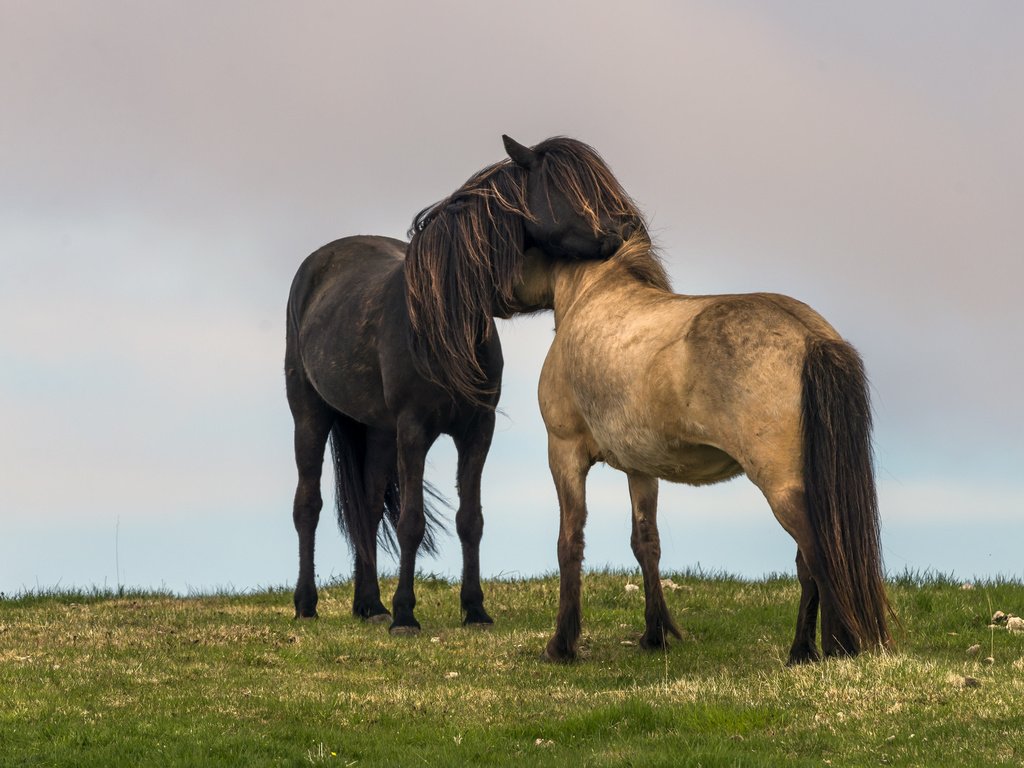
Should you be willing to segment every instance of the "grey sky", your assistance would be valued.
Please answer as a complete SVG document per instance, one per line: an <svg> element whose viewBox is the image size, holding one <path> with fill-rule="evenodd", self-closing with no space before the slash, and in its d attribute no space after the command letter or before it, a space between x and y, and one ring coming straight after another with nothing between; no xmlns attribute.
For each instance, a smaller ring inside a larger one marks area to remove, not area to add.
<svg viewBox="0 0 1024 768"><path fill-rule="evenodd" d="M502 132L529 144L559 133L594 144L649 216L678 291L691 293L775 290L811 302L863 352L873 383L888 566L1022 575L1015 549L1024 512L1021 444L1024 310L1017 296L1024 260L1024 58L1024 7L1017 3L775 3L486 3L34 3L0 0L0 523L0 589L122 581L175 588L282 583L294 578L291 435L281 376L284 304L291 275L305 254L335 237L362 232L402 236L415 213L500 156ZM553 570L557 517L534 392L552 321L544 316L501 325L508 361L502 420L485 476L484 570L488 573ZM720 568L752 574L791 568L792 546L748 482L708 488L662 490L665 568ZM630 565L625 479L598 469L591 485L588 563ZM319 540L321 575L348 572L347 554L326 515ZM438 482L451 487L452 449L444 443L431 458ZM426 569L458 572L456 543Z"/></svg>

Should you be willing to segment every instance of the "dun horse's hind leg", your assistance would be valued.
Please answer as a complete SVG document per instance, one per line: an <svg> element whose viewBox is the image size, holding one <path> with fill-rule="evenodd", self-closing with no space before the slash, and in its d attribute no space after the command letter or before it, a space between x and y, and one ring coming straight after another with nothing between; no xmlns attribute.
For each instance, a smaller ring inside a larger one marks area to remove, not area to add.
<svg viewBox="0 0 1024 768"><path fill-rule="evenodd" d="M365 506L370 519L364 530L365 540L354 547L355 553L353 614L373 622L383 622L391 619L391 615L381 601L377 569L377 534L384 512L386 490L395 462L395 433L368 429L366 436L366 450L364 467L363 488L366 495ZM361 551L369 554L364 556Z"/></svg>
<svg viewBox="0 0 1024 768"><path fill-rule="evenodd" d="M318 597L315 582L314 560L315 534L322 505L320 482L326 442L333 422L333 413L315 392L298 369L288 366L286 373L287 394L294 421L294 447L298 478L293 509L293 518L299 541L299 573L294 598L296 618L316 618Z"/></svg>
<svg viewBox="0 0 1024 768"><path fill-rule="evenodd" d="M418 549L424 537L426 524L424 505L423 477L426 453L436 436L427 434L423 424L412 415L399 418L398 429L398 459L399 485L401 489L401 509L397 533L400 552L399 581L393 600L393 620L389 630L393 634L418 634L420 626L414 615L415 600L414 587L415 564Z"/></svg>
<svg viewBox="0 0 1024 768"><path fill-rule="evenodd" d="M813 578L800 550L798 549L796 560L797 575L801 586L801 594L795 638L789 654L788 666L807 662L819 661L820 657L817 647L816 640L819 598L818 588Z"/></svg>
<svg viewBox="0 0 1024 768"><path fill-rule="evenodd" d="M839 617L838 607L824 561L818 554L812 522L809 516L804 491L790 488L782 492L764 492L777 519L795 540L798 546L798 574L802 592L796 632L789 664L817 659L813 641L815 607L820 606L822 650L825 657L856 654L858 646Z"/></svg>
<svg viewBox="0 0 1024 768"><path fill-rule="evenodd" d="M548 642L545 653L548 658L555 661L568 661L576 658L578 641L581 631L581 570L584 551L584 528L586 520L585 480L591 464L582 442L559 439L549 434L549 464L560 504L560 528L558 542L558 555L560 574L559 606L555 634Z"/></svg>
<svg viewBox="0 0 1024 768"><path fill-rule="evenodd" d="M632 525L631 546L643 573L645 593L645 614L646 630L640 641L641 647L650 649L667 647L667 632L681 639L681 633L669 614L664 598L660 577L659 566L661 550L657 522L658 479L647 475L629 474L628 479L632 510Z"/></svg>
<svg viewBox="0 0 1024 768"><path fill-rule="evenodd" d="M484 609L482 588L480 581L479 550L484 524L481 506L481 477L494 429L495 417L492 411L480 412L469 430L455 439L458 455L458 469L457 480L460 503L456 518L456 527L462 545L463 565L461 596L461 604L465 625L492 625L493 620Z"/></svg>

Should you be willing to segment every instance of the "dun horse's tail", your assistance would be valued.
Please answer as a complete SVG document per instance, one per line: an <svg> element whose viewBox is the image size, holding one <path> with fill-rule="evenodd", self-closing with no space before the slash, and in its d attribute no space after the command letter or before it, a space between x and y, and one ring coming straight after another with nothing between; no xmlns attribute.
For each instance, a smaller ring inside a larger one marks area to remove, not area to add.
<svg viewBox="0 0 1024 768"><path fill-rule="evenodd" d="M400 511L400 493L397 478L397 464L389 467L381 525L377 523L381 510L370 510L364 484L366 449L366 426L339 414L331 428L331 452L333 457L337 516L339 526L353 550L363 558L375 562L377 542L394 555L398 550L396 534ZM425 503L426 530L420 549L434 555L437 551L437 530L444 530L443 522L429 503ZM424 495L446 504L442 496L425 482Z"/></svg>
<svg viewBox="0 0 1024 768"><path fill-rule="evenodd" d="M866 377L859 354L844 341L811 338L808 343L802 375L804 478L806 502L818 552L830 581L838 615L858 647L845 649L852 653L892 643L887 620L892 613L884 587L880 545L878 507L871 448L871 411Z"/></svg>

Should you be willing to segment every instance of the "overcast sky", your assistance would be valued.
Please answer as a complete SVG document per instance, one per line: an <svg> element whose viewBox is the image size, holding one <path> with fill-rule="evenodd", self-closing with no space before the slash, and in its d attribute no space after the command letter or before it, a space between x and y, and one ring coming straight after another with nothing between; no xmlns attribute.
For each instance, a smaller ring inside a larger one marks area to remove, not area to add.
<svg viewBox="0 0 1024 768"><path fill-rule="evenodd" d="M295 475L282 371L285 302L291 277L304 255L338 236L366 233L403 237L414 214L502 155L502 132L530 145L556 133L595 145L648 215L678 292L779 291L812 303L862 352L872 380L885 557L890 572L935 570L967 578L1024 574L1024 450L1021 446L1024 308L1019 296L1024 260L1024 5L1018 2L650 2L508 3L0 2L0 590L123 584L185 591L292 584L298 552L290 514ZM557 509L534 390L553 322L545 315L500 324L507 362L501 418L485 474L482 566L486 575L530 575L556 569ZM662 487L663 568L759 574L791 570L795 549L752 484L741 479L711 488ZM632 567L625 477L596 467L590 485L587 564ZM350 557L328 512L317 540L320 578L348 575ZM454 496L454 450L444 438L430 456L433 481ZM453 537L423 570L457 575L460 549Z"/></svg>

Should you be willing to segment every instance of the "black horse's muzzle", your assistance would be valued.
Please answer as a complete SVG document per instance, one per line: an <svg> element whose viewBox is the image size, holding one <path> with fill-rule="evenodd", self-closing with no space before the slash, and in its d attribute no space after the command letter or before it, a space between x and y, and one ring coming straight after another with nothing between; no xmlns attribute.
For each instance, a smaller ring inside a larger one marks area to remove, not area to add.
<svg viewBox="0 0 1024 768"><path fill-rule="evenodd" d="M635 234L642 229L642 223L635 219L631 219L617 226L617 230L608 234L602 239L600 249L600 256L603 260L609 258L617 252L622 246L627 241Z"/></svg>

